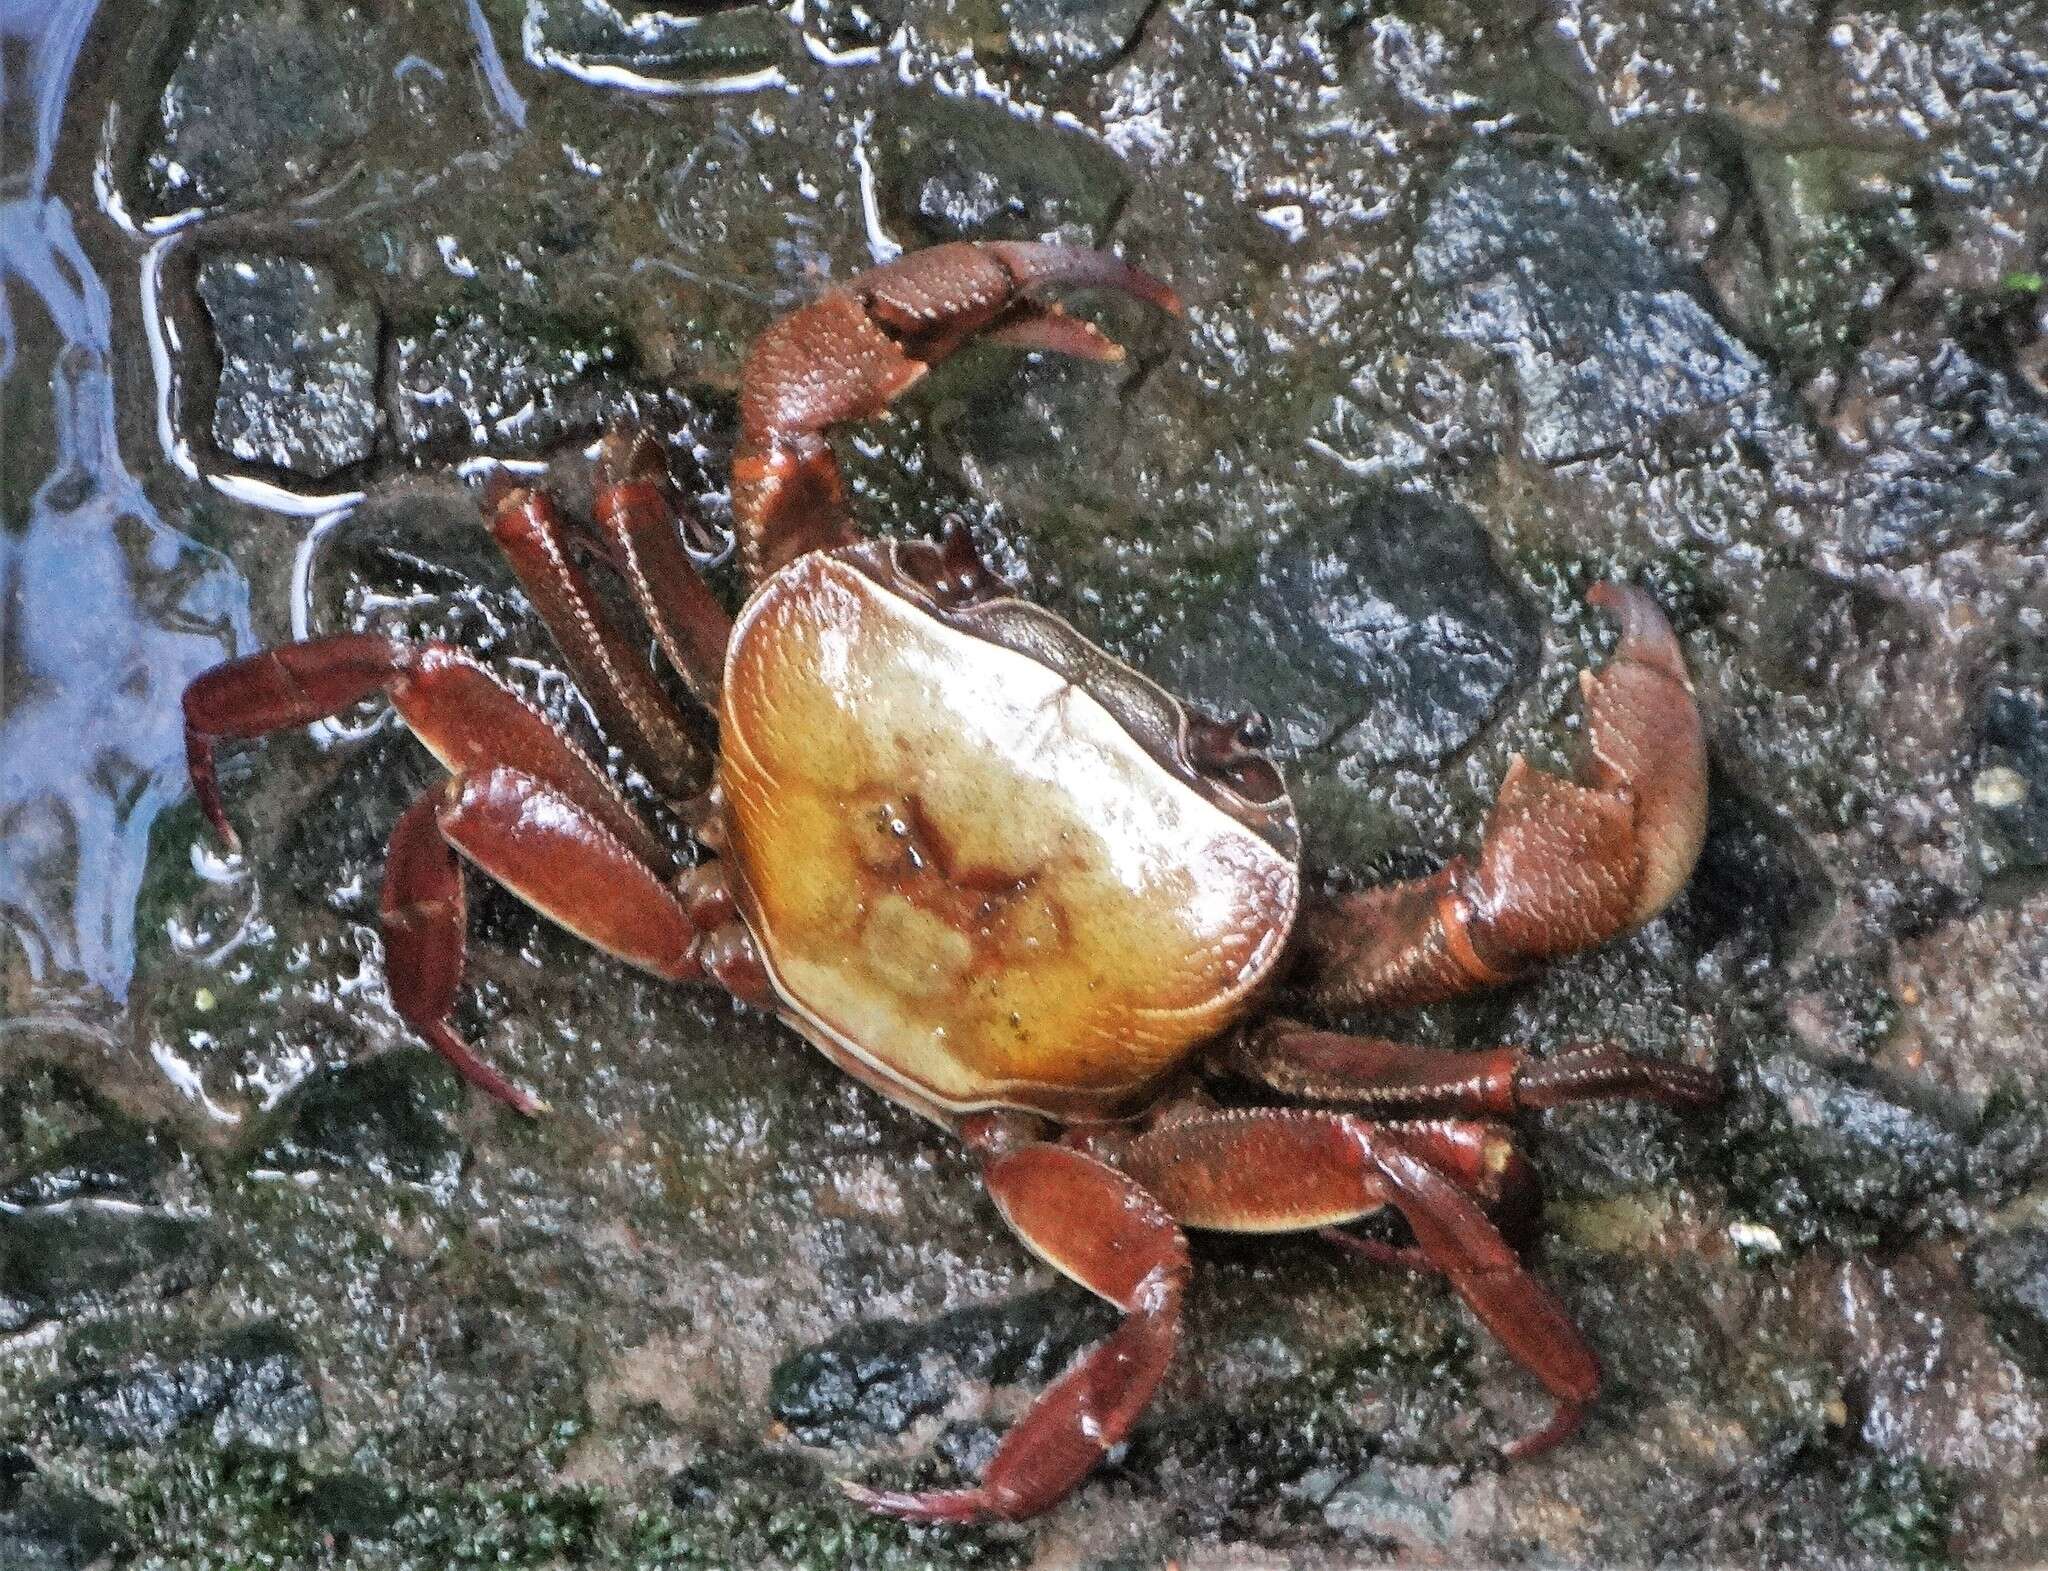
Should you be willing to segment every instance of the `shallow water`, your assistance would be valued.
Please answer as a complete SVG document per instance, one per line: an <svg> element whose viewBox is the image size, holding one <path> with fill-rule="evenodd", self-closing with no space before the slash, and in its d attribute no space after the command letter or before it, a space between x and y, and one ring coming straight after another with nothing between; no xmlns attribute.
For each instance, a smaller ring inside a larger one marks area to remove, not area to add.
<svg viewBox="0 0 2048 1571"><path fill-rule="evenodd" d="M8 854L0 862L0 901L34 982L54 1001L84 992L124 997L134 966L134 909L155 816L185 790L175 699L186 680L247 638L246 590L232 563L166 523L123 460L118 426L113 316L106 286L79 237L78 190L51 185L74 72L97 6L24 4L0 18L10 64L3 112L9 161L0 220L0 373L6 377L8 515L0 543L5 635L0 641L0 813Z"/></svg>

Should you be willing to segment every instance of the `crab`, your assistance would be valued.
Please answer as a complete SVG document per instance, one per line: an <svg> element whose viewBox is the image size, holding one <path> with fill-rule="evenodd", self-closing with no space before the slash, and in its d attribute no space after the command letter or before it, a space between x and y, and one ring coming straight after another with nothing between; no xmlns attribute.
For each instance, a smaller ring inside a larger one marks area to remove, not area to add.
<svg viewBox="0 0 2048 1571"><path fill-rule="evenodd" d="M315 722L380 693L448 772L397 819L379 900L388 991L398 1015L474 1085L528 1115L545 1106L483 1059L450 1026L466 946L462 861L601 950L662 979L709 985L776 1015L842 1069L965 1142L1004 1221L1041 1258L1123 1312L1119 1325L1039 1394L973 1485L917 1492L842 1486L871 1510L925 1522L1028 1517L1060 1502L1133 1427L1173 1359L1191 1267L1186 1230L1320 1233L1374 1260L1438 1273L1555 1403L1549 1419L1503 1448L1530 1457L1573 1435L1601 1385L1598 1363L1557 1298L1526 1268L1502 1231L1530 1210L1535 1180L1503 1122L1518 1111L1617 1096L1698 1108L1718 1093L1712 1072L1603 1045L1456 1052L1325 1030L1255 1008L1281 994L1308 1011L1412 1006L1495 984L1650 921L1687 881L1703 838L1707 779L1701 724L1677 639L1646 591L1613 582L1589 593L1620 625L1605 666L1581 673L1584 757L1570 780L1513 760L1473 853L1412 881L1315 899L1303 882L1297 815L1257 714L1217 718L1190 708L995 577L957 519L938 542L862 540L827 432L875 416L970 338L1103 361L1120 346L1048 297L1061 289L1112 289L1178 315L1168 286L1109 253L1041 244L964 241L916 252L851 278L769 325L744 359L731 496L747 598L732 616L695 565L657 441L617 428L599 446L591 524L573 528L548 493L501 478L484 491L491 528L610 740L679 816L696 849L680 857L568 735L456 647L353 632L275 647L203 673L183 696L190 774L206 818L235 845L214 773L216 744ZM593 558L623 579L682 688L718 722L715 754L704 745L588 576ZM1221 1077L1267 1090L1282 1104L1222 1104L1203 1088ZM1390 1209L1411 1241L1397 1246L1345 1226Z"/></svg>

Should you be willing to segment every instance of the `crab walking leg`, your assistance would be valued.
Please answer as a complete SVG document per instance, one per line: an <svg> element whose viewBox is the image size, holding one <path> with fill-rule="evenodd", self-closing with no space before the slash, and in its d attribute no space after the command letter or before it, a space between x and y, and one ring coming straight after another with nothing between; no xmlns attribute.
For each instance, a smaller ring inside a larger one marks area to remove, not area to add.
<svg viewBox="0 0 2048 1571"><path fill-rule="evenodd" d="M616 551L622 570L665 656L701 705L716 715L722 681L724 654L733 623L682 546L677 512L659 443L647 432L616 430L604 437L598 462L592 511L597 525Z"/></svg>
<svg viewBox="0 0 2048 1571"><path fill-rule="evenodd" d="M1288 1110L1247 1110L1164 1121L1129 1142L1118 1163L1185 1227L1237 1232L1278 1232L1330 1227L1394 1205L1406 1220L1424 1260L1442 1273L1481 1322L1558 1402L1551 1422L1503 1448L1510 1458L1537 1454L1571 1436L1601 1384L1598 1364L1556 1298L1529 1273L1474 1196L1424 1155L1434 1140L1347 1114Z"/></svg>
<svg viewBox="0 0 2048 1571"><path fill-rule="evenodd" d="M436 816L441 834L476 867L545 917L615 957L666 980L696 980L706 975L697 944L701 934L671 885L612 831L553 785L512 768L500 766L449 781Z"/></svg>
<svg viewBox="0 0 2048 1571"><path fill-rule="evenodd" d="M715 891L715 880L694 869L673 887L654 866L566 792L518 769L500 766L452 779L413 802L391 837L381 902L388 986L399 1015L471 1082L527 1115L546 1111L544 1102L517 1088L477 1056L448 1023L461 979L465 947L465 905L457 851L537 912L620 959L669 980L750 980L724 926L709 929L696 913L718 922L729 906Z"/></svg>
<svg viewBox="0 0 2048 1571"><path fill-rule="evenodd" d="M1520 1151L1507 1127L1488 1119L1430 1118L1376 1124L1473 1198L1505 1238L1524 1236L1541 1213L1541 1187L1534 1169ZM1375 1263L1433 1275L1439 1271L1418 1244L1395 1245L1333 1225L1319 1229L1320 1237Z"/></svg>
<svg viewBox="0 0 2048 1571"><path fill-rule="evenodd" d="M366 697L383 692L417 738L453 774L506 764L549 782L654 866L666 868L669 855L607 777L556 726L459 649L440 643L418 645L370 634L347 634L281 646L227 662L196 677L182 696L189 771L203 812L230 848L239 844L219 794L214 755L220 741L251 739L339 714Z"/></svg>
<svg viewBox="0 0 2048 1571"><path fill-rule="evenodd" d="M445 795L438 786L417 798L400 818L389 841L380 901L387 987L397 1013L467 1081L530 1117L548 1111L545 1101L516 1086L478 1056L448 1023L462 977L466 945L466 902L459 863L435 820Z"/></svg>
<svg viewBox="0 0 2048 1571"><path fill-rule="evenodd" d="M1233 1055L1233 1068L1285 1095L1311 1101L1352 1103L1382 1109L1506 1117L1518 1111L1609 1099L1649 1100L1677 1108L1711 1105L1720 1095L1719 1079L1708 1070L1633 1054L1605 1044L1577 1044L1538 1060L1521 1047L1502 1046L1476 1052L1435 1049L1382 1039L1313 1030L1291 1021L1274 1020L1245 1035Z"/></svg>
<svg viewBox="0 0 2048 1571"><path fill-rule="evenodd" d="M1162 1206L1131 1178L1093 1156L1058 1146L1034 1142L990 1159L985 1181L1006 1219L1034 1253L1126 1313L1118 1330L1081 1356L1008 1432L977 1487L919 1493L877 1490L842 1482L848 1496L873 1511L919 1521L966 1522L985 1517L1020 1519L1044 1511L1066 1496L1127 1433L1148 1403L1178 1344L1180 1307L1189 1271L1186 1240Z"/></svg>
<svg viewBox="0 0 2048 1571"><path fill-rule="evenodd" d="M493 486L487 496L491 531L553 637L583 694L596 711L605 734L615 739L658 791L673 801L692 797L702 790L710 759L655 678L653 669L618 630L569 550L567 530L551 496L509 483Z"/></svg>
<svg viewBox="0 0 2048 1571"><path fill-rule="evenodd" d="M1639 588L1603 582L1587 598L1617 616L1622 632L1611 660L1598 672L1581 672L1587 751L1576 782L1549 775L1515 757L1488 820L1476 863L1459 858L1431 877L1347 896L1304 921L1304 949L1311 987L1323 1002L1339 1006L1401 1006L1424 1003L1511 979L1533 963L1593 945L1652 919L1688 879L1705 833L1706 763L1701 725L1676 638L1653 600Z"/></svg>
<svg viewBox="0 0 2048 1571"><path fill-rule="evenodd" d="M927 248L861 274L768 326L751 347L741 374L740 441L733 464L733 499L746 575L755 584L804 552L851 543L854 537L843 480L824 433L835 424L872 418L968 339L981 333L1013 346L1110 361L1123 351L1095 328L1031 297L1041 288L1112 288L1178 314L1180 301L1162 282L1107 253L1050 245L1009 242L961 242Z"/></svg>

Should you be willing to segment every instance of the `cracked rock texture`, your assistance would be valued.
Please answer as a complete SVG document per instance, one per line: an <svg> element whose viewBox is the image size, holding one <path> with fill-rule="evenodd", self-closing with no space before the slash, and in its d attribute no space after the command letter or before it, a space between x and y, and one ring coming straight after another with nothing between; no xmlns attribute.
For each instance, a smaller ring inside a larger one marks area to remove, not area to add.
<svg viewBox="0 0 2048 1571"><path fill-rule="evenodd" d="M0 223L10 328L0 469L0 1485L0 1568L903 1566L2015 1566L2048 1555L2048 313L2048 11L2034 0L1860 8L1793 0L1215 4L896 0L658 7L611 0L73 0L0 115L43 158ZM476 516L477 458L516 460L583 505L588 444L618 416L652 423L705 531L724 530L743 349L776 313L904 247L975 235L1105 243L1173 281L1186 316L1077 298L1130 352L1114 366L968 350L839 448L862 520L894 535L964 516L998 570L1112 652L1221 713L1255 705L1272 719L1319 888L1424 872L1467 848L1513 755L1556 767L1575 746L1576 674L1607 647L1587 587L1632 577L1668 607L1695 676L1713 763L1710 834L1694 883L1656 923L1493 994L1353 1026L1448 1046L1605 1040L1721 1069L1728 1097L1709 1114L1594 1106L1524 1120L1546 1199L1530 1255L1597 1349L1608 1383L1581 1437L1540 1461L1504 1466L1496 1446L1543 1414L1541 1394L1436 1281L1370 1270L1310 1239L1199 1239L1182 1356L1129 1444L1043 1522L942 1533L863 1517L831 1483L937 1484L981 1467L1030 1394L1111 1320L1007 1234L957 1149L756 1016L627 971L477 884L457 1027L555 1109L530 1123L472 1095L394 1017L374 923L385 835L435 771L378 705L226 755L222 776L247 855L225 859L182 792L176 694L193 671L239 648L350 628L461 642L587 742L591 720Z"/></svg>

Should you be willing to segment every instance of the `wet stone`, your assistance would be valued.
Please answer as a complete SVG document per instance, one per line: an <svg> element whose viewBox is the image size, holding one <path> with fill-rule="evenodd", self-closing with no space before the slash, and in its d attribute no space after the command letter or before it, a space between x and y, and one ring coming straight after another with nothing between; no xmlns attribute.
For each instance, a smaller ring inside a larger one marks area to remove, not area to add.
<svg viewBox="0 0 2048 1571"><path fill-rule="evenodd" d="M1763 385L1763 369L1752 354L1718 325L1642 222L1586 168L1575 162L1531 157L1495 146L1481 146L1461 156L1444 177L1424 221L1414 260L1423 283L1441 295L1440 332L1506 357L1514 372L1523 404L1522 444L1529 457L1553 465L1592 456L1649 434L1668 419L1696 414L1741 397Z"/></svg>
<svg viewBox="0 0 2048 1571"><path fill-rule="evenodd" d="M2036 1375L2048 1377L2048 1229L2028 1227L1993 1237L1973 1250L1968 1259L1969 1276L1980 1303L1999 1335Z"/></svg>
<svg viewBox="0 0 2048 1571"><path fill-rule="evenodd" d="M871 1515L838 1496L824 1467L810 1457L740 1443L706 1447L670 1481L669 1495L679 1520L667 1553L654 1563L712 1568L765 1566L870 1568L874 1571L927 1571L936 1567L1003 1567L1023 1565L1030 1558L1026 1542L1001 1527L954 1526L924 1531Z"/></svg>
<svg viewBox="0 0 2048 1571"><path fill-rule="evenodd" d="M981 99L922 96L894 103L879 138L879 184L892 227L930 243L973 238L1037 239L1055 236L1078 243L1099 243L1129 184L1117 157L1091 138L1043 120L1028 120Z"/></svg>
<svg viewBox="0 0 2048 1571"><path fill-rule="evenodd" d="M1720 949L1760 966L1780 966L1825 913L1831 896L1826 874L1816 853L1798 837L1787 820L1719 781L1710 781L1707 837L1684 899L1672 915L1696 952Z"/></svg>
<svg viewBox="0 0 2048 1571"><path fill-rule="evenodd" d="M1484 531L1469 511L1419 494L1392 492L1366 497L1325 525L1265 545L1252 571L1231 577L1229 591L1168 626L1153 673L1175 691L1200 694L1204 705L1226 713L1250 707L1265 715L1286 752L1332 747L1375 766L1400 761L1433 762L1468 744L1490 720L1510 687L1535 664L1540 642L1534 612L1495 567Z"/></svg>
<svg viewBox="0 0 2048 1571"><path fill-rule="evenodd" d="M317 1478L306 1492L303 1503L306 1520L319 1524L323 1531L340 1538L377 1540L387 1538L402 1517L402 1502L393 1488L359 1473L336 1473Z"/></svg>
<svg viewBox="0 0 2048 1571"><path fill-rule="evenodd" d="M314 574L312 611L319 632L369 631L419 642L438 640L456 643L480 659L502 661L508 655L537 653L548 647L503 555L485 525L478 495L460 484L440 481L373 492L327 540Z"/></svg>
<svg viewBox="0 0 2048 1571"><path fill-rule="evenodd" d="M1952 1563L1946 1548L1954 1525L1955 1490L1938 1472L1911 1459L1875 1455L1858 1447L1796 1437L1764 1451L1744 1472L1747 1499L1723 1503L1720 1490L1709 1493L1702 1506L1655 1525L1651 1542L1662 1552L1649 1558L1715 1565L1936 1567Z"/></svg>
<svg viewBox="0 0 2048 1571"><path fill-rule="evenodd" d="M1153 0L1010 0L1004 9L1009 54L1023 62L1052 70L1095 70L1114 62L1135 40Z"/></svg>
<svg viewBox="0 0 2048 1571"><path fill-rule="evenodd" d="M314 0L226 0L201 8L188 44L165 85L142 152L142 204L152 217L195 207L253 206L314 181L331 161L368 133L382 69L374 43L378 31L363 10Z"/></svg>
<svg viewBox="0 0 2048 1571"><path fill-rule="evenodd" d="M84 1199L105 1199L150 1206L160 1201L157 1180L176 1159L175 1145L155 1132L121 1122L85 1131L65 1142L42 1163L0 1183L0 1207L19 1210Z"/></svg>
<svg viewBox="0 0 2048 1571"><path fill-rule="evenodd" d="M1953 1200L1964 1173L1964 1143L1956 1131L1933 1114L1895 1099L1875 1082L1825 1068L1787 1049L1763 1056L1753 1068L1754 1092L1740 1097L1728 1110L1728 1125L1739 1147L1731 1170L1733 1199L1762 1216L1788 1241L1861 1248L1927 1222Z"/></svg>
<svg viewBox="0 0 2048 1571"><path fill-rule="evenodd" d="M199 1224L154 1212L87 1204L0 1213L0 1336L149 1289L159 1297L182 1290L212 1265Z"/></svg>
<svg viewBox="0 0 2048 1571"><path fill-rule="evenodd" d="M108 1564L121 1543L111 1512L95 1500L56 1484L41 1474L27 1455L17 1450L0 1450L0 1565L11 1571L84 1571Z"/></svg>
<svg viewBox="0 0 2048 1571"><path fill-rule="evenodd" d="M621 73L659 82L687 82L745 75L776 66L788 53L793 39L783 15L765 4L708 8L701 14L651 7L619 7L602 0L530 0L525 28L534 61L589 80L617 80Z"/></svg>
<svg viewBox="0 0 2048 1571"><path fill-rule="evenodd" d="M1441 1553L1449 1537L1451 1512L1450 1495L1458 1480L1455 1468L1390 1465L1372 1467L1341 1485L1323 1504L1324 1520L1348 1538L1393 1545L1410 1555Z"/></svg>
<svg viewBox="0 0 2048 1571"><path fill-rule="evenodd" d="M1039 1386L1053 1379L1081 1348L1113 1329L1114 1315L1094 1300L1077 1302L1074 1293L1057 1289L999 1305L970 1307L917 1324L878 1321L846 1327L822 1344L784 1358L771 1378L770 1404L776 1417L807 1443L856 1443L902 1432L915 1419L943 1408L966 1381Z"/></svg>
<svg viewBox="0 0 2048 1571"><path fill-rule="evenodd" d="M376 922L389 836L401 813L444 773L408 733L394 726L361 745L318 791L302 798L267 860L271 874L309 903L316 902L344 917L366 924Z"/></svg>
<svg viewBox="0 0 2048 1571"><path fill-rule="evenodd" d="M1993 682L1985 701L1983 724L1984 745L1970 791L1985 832L1984 855L1995 873L2030 871L2048 867L2048 694L2040 688L2005 679Z"/></svg>
<svg viewBox="0 0 2048 1571"><path fill-rule="evenodd" d="M377 399L378 319L373 304L345 290L330 269L294 258L213 256L199 264L197 287L211 323L221 365L213 417L213 440L221 451L242 462L267 464L314 480L370 458L380 422Z"/></svg>
<svg viewBox="0 0 2048 1571"><path fill-rule="evenodd" d="M613 323L576 321L496 300L442 310L427 322L400 326L396 339L398 437L408 451L437 446L450 450L540 451L570 432L593 430L627 407L622 379L634 369L634 356L624 333Z"/></svg>
<svg viewBox="0 0 2048 1571"><path fill-rule="evenodd" d="M317 1073L298 1089L281 1113L281 1127L252 1158L253 1169L291 1174L322 1170L365 1174L377 1179L441 1185L454 1180L463 1151L446 1120L458 1099L459 1081L438 1056L424 1049L394 1049L336 1070Z"/></svg>
<svg viewBox="0 0 2048 1571"><path fill-rule="evenodd" d="M2048 496L2039 479L2048 469L2048 412L2010 376L1946 337L1901 332L1867 346L1843 380L1827 422L1845 493L1836 528L1845 547L1861 560L1876 560L1946 548L1971 539L2021 540L2037 536L2048 520Z"/></svg>
<svg viewBox="0 0 2048 1571"><path fill-rule="evenodd" d="M64 1431L79 1442L110 1450L158 1446L182 1430L203 1425L213 1446L242 1445L265 1450L288 1449L305 1443L323 1424L319 1400L307 1382L303 1361L290 1339L275 1326L259 1325L242 1329L177 1359L146 1359L123 1369L88 1377L50 1392L49 1403Z"/></svg>
<svg viewBox="0 0 2048 1571"><path fill-rule="evenodd" d="M806 32L833 51L844 53L859 49L879 49L902 24L906 0L812 0L805 10Z"/></svg>

